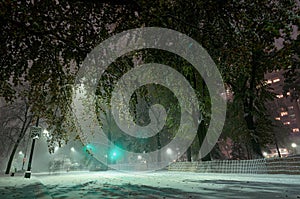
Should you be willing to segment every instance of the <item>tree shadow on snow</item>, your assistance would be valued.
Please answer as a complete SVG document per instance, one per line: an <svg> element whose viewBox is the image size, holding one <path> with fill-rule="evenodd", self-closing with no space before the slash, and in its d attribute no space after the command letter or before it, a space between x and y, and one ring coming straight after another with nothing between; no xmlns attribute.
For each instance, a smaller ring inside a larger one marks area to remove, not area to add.
<svg viewBox="0 0 300 199"><path fill-rule="evenodd" d="M198 199L205 198L213 199L222 198L236 198L240 199L257 198L271 199L276 198L285 198L289 197L296 198L299 196L299 185L284 184L276 183L254 182L226 180L200 180L198 181L186 180L183 182L188 182L190 187L192 182L193 184L192 189L196 190L193 192L189 192L174 188L127 184L117 185L105 183L106 184L100 184L95 181L91 181L83 184L71 186L48 187L48 191L53 198L126 198L148 199L153 198L167 199L200 198Z"/></svg>

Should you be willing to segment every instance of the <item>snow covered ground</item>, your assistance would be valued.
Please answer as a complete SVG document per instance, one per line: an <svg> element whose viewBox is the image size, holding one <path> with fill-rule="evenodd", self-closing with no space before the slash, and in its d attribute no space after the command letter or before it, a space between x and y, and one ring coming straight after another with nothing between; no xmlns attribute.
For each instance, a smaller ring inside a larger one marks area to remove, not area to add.
<svg viewBox="0 0 300 199"><path fill-rule="evenodd" d="M19 198L35 198L44 199L59 198L64 199L68 198L72 199L77 198L174 198L178 199L187 198L206 198L210 199L221 198L236 198L240 199L249 198L300 198L300 176L294 175L260 175L238 174L222 174L212 173L208 174L185 172L173 172L163 171L151 173L123 173L115 171L89 172L80 172L58 173L49 175L49 173L34 173L30 179L26 179L21 175L12 177L8 176L0 176L0 199Z"/></svg>

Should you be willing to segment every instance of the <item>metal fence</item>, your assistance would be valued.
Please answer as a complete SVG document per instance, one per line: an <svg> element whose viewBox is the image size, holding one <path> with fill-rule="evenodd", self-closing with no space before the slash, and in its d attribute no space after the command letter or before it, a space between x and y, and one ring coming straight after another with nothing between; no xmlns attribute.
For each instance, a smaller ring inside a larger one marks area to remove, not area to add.
<svg viewBox="0 0 300 199"><path fill-rule="evenodd" d="M279 158L265 159L243 160L221 160L193 162L175 162L169 165L168 168L169 171L185 171L205 173L234 173L257 174L300 174L300 157L293 158Z"/></svg>

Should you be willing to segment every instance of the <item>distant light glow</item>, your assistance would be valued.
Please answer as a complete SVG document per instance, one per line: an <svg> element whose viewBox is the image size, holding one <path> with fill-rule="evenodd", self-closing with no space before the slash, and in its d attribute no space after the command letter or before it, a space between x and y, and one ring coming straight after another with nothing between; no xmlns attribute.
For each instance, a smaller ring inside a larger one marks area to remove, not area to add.
<svg viewBox="0 0 300 199"><path fill-rule="evenodd" d="M59 148L57 145L54 149L54 152L56 152Z"/></svg>
<svg viewBox="0 0 300 199"><path fill-rule="evenodd" d="M74 152L75 152L75 148L73 147L71 147L71 151Z"/></svg>
<svg viewBox="0 0 300 199"><path fill-rule="evenodd" d="M21 151L19 151L19 155L23 155L23 152Z"/></svg>
<svg viewBox="0 0 300 199"><path fill-rule="evenodd" d="M166 151L167 154L171 155L172 153L172 149L170 148L169 147Z"/></svg>
<svg viewBox="0 0 300 199"><path fill-rule="evenodd" d="M140 155L138 155L138 160L141 160L142 158L142 156Z"/></svg>
<svg viewBox="0 0 300 199"><path fill-rule="evenodd" d="M278 97L279 99L284 97L283 94L276 95L277 99Z"/></svg>
<svg viewBox="0 0 300 199"><path fill-rule="evenodd" d="M279 82L281 80L278 78L274 79L273 78L273 83Z"/></svg>
<svg viewBox="0 0 300 199"><path fill-rule="evenodd" d="M292 129L293 133L298 133L299 132L299 128L294 128Z"/></svg>
<svg viewBox="0 0 300 199"><path fill-rule="evenodd" d="M296 149L297 145L296 143L292 143L291 145L294 149L295 147Z"/></svg>
<svg viewBox="0 0 300 199"><path fill-rule="evenodd" d="M50 136L49 131L48 132L45 128L43 131L43 134L47 137L49 137Z"/></svg>
<svg viewBox="0 0 300 199"><path fill-rule="evenodd" d="M113 152L113 156L116 156L116 152Z"/></svg>
<svg viewBox="0 0 300 199"><path fill-rule="evenodd" d="M267 152L263 152L263 156L267 156L269 154Z"/></svg>

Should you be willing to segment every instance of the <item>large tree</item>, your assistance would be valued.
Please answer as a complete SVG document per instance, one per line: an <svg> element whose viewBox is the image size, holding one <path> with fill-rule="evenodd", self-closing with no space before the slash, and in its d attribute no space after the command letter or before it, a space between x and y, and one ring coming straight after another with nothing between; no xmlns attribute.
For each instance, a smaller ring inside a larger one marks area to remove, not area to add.
<svg viewBox="0 0 300 199"><path fill-rule="evenodd" d="M31 106L31 111L37 117L44 117L52 130L52 137L54 141L68 140L69 131L75 131L75 120L72 116L72 110L70 106L72 93L71 86L74 82L74 77L84 58L96 45L113 34L132 28L148 26L156 26L174 29L188 35L200 43L209 53L217 64L229 89L233 92L235 98L239 99L243 107L244 117L252 144L254 156L261 156L260 145L257 140L256 118L263 118L263 104L266 99L265 88L263 84L263 75L266 71L280 68L286 64L286 58L289 54L285 47L277 51L274 45L274 38L278 38L284 34L289 34L289 29L294 22L296 14L295 2L291 0L279 1L242 1L224 0L214 1L210 0L200 1L158 1L134 1L125 3L118 1L114 4L108 2L90 1L85 2L81 1L5 1L0 3L1 10L0 15L2 37L0 39L2 46L0 52L1 56L0 81L1 86L0 95L11 101L16 97L15 87L26 82L31 86L27 93ZM205 84L198 75L191 77L189 72L184 72L188 79L194 83L194 87L200 96L207 97L208 93L205 89ZM200 126L198 136L200 144L203 140L209 120L210 100L205 100L203 111L207 116ZM112 71L117 73L117 68Z"/></svg>
<svg viewBox="0 0 300 199"><path fill-rule="evenodd" d="M136 10L136 14L132 17L128 16L128 24L132 27L133 22L147 26L158 26L175 29L192 37L205 47L219 67L230 92L232 92L236 102L240 102L247 129L247 136L251 145L251 155L253 158L262 156L260 146L264 143L259 143L261 131L258 127L259 122L267 121L265 103L272 96L264 82L264 74L268 71L284 68L290 64L289 58L291 54L289 45L285 45L279 50L275 45L276 39L289 35L292 31L292 26L297 20L299 9L294 1L233 1L207 1L198 2L180 1L181 2L157 1L149 2L143 1L139 1ZM199 127L200 132L197 137L204 137L206 129L204 123ZM199 80L197 91L205 94L204 88ZM124 22L119 28L126 26ZM207 103L204 105L208 108L210 105ZM290 40L291 43L295 42Z"/></svg>
<svg viewBox="0 0 300 199"><path fill-rule="evenodd" d="M0 131L2 139L5 143L1 144L1 151L3 152L7 151L8 156L9 158L7 164L5 174L9 174L14 157L17 150L28 130L33 120L33 116L30 112L30 106L26 98L21 98L11 104L7 104L0 107L1 114L0 121L1 130Z"/></svg>
<svg viewBox="0 0 300 199"><path fill-rule="evenodd" d="M1 32L2 33L1 40L2 45L1 49L0 86L1 84L0 95L8 101L13 101L21 97L16 89L25 84L27 89L21 95L28 100L29 108L29 112L37 118L43 118L51 132L52 139L49 143L51 151L53 148L53 142L59 142L60 143L69 139L69 133L76 130L75 119L73 116L71 108L73 79L81 62L89 51L96 45L98 41L106 37L108 33L109 28L106 27L118 13L114 5L110 6L100 2L96 2L40 1L5 1L0 3L1 10L0 14ZM107 14L112 10L111 14Z"/></svg>

